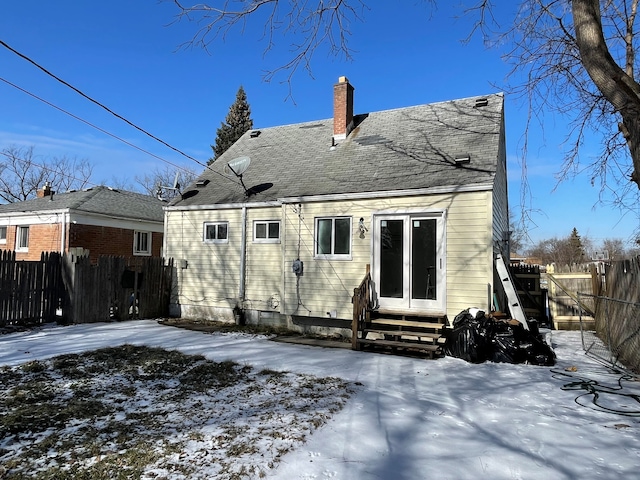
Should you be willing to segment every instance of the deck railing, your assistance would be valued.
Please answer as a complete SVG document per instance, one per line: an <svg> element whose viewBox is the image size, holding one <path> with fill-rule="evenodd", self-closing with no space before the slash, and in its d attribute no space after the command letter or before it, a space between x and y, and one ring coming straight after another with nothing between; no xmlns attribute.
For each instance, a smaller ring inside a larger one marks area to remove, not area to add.
<svg viewBox="0 0 640 480"><path fill-rule="evenodd" d="M361 283L358 287L354 289L354 294L352 299L353 307L352 334L352 350L359 350L358 339L358 332L363 331L363 324L370 321L371 291L371 281L370 266L367 264L366 274Z"/></svg>

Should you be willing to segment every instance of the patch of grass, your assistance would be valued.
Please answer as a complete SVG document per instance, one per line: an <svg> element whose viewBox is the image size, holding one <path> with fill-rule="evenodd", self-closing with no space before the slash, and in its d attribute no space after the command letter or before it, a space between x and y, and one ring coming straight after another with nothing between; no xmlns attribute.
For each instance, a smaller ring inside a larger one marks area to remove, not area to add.
<svg viewBox="0 0 640 480"><path fill-rule="evenodd" d="M213 362L202 356L188 356L176 351L128 345L74 355L64 355L45 361L30 362L17 367L3 368L0 380L4 393L0 398L0 436L2 440L0 475L1 480L111 479L148 478L232 479L264 477L267 473L251 459L258 458L261 465L276 465L283 451L290 451L344 405L349 391L347 384L337 379L315 381L312 377L265 369L255 374L252 367L229 361Z"/></svg>

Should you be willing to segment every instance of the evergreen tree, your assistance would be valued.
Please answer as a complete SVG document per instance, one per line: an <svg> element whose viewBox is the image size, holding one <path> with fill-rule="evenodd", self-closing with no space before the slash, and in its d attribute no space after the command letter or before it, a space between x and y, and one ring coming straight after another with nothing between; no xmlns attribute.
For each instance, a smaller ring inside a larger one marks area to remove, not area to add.
<svg viewBox="0 0 640 480"><path fill-rule="evenodd" d="M570 264L575 263L582 263L584 260L584 253L585 253L581 238L576 228L574 227L569 238L569 260Z"/></svg>
<svg viewBox="0 0 640 480"><path fill-rule="evenodd" d="M209 165L217 159L241 137L244 133L253 128L253 121L251 118L251 112L244 89L240 86L236 95L236 100L231 106L228 114L225 120L217 130L215 145L211 145L213 152L213 156L208 162Z"/></svg>

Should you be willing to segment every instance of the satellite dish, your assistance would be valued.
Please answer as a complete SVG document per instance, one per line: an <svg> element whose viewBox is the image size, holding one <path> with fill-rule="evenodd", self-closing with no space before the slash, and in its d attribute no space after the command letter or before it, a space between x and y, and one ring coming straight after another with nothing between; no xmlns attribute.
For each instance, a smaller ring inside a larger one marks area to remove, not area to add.
<svg viewBox="0 0 640 480"><path fill-rule="evenodd" d="M234 159L228 162L223 168L223 172L228 175L233 173L236 176L240 176L247 170L249 166L251 161L249 157L245 156L241 156Z"/></svg>

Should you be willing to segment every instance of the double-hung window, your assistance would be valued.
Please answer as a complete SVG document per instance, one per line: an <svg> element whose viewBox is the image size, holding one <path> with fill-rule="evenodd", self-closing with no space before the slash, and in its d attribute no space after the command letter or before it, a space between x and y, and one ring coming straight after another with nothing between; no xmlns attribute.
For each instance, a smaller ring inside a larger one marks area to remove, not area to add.
<svg viewBox="0 0 640 480"><path fill-rule="evenodd" d="M7 238L7 226L0 226L0 244L6 244Z"/></svg>
<svg viewBox="0 0 640 480"><path fill-rule="evenodd" d="M256 243L280 243L280 221L254 221L253 240Z"/></svg>
<svg viewBox="0 0 640 480"><path fill-rule="evenodd" d="M351 217L321 217L315 219L315 254L316 258L338 259L351 259Z"/></svg>
<svg viewBox="0 0 640 480"><path fill-rule="evenodd" d="M18 252L27 252L29 243L29 226L18 226L16 232L16 243L15 250Z"/></svg>
<svg viewBox="0 0 640 480"><path fill-rule="evenodd" d="M205 222L204 227L204 237L203 239L205 243L228 243L228 222Z"/></svg>
<svg viewBox="0 0 640 480"><path fill-rule="evenodd" d="M134 231L134 239L133 254L139 256L151 256L151 233L144 231Z"/></svg>

